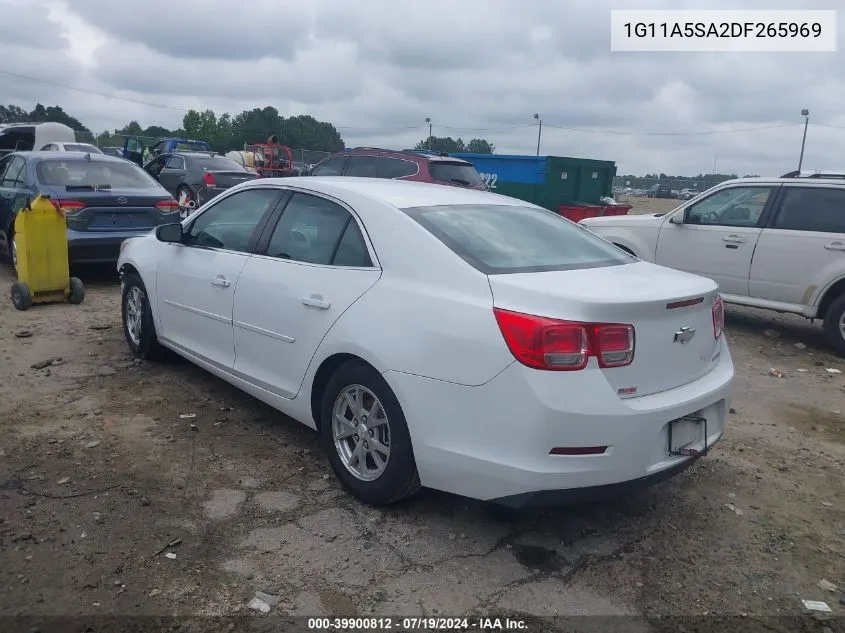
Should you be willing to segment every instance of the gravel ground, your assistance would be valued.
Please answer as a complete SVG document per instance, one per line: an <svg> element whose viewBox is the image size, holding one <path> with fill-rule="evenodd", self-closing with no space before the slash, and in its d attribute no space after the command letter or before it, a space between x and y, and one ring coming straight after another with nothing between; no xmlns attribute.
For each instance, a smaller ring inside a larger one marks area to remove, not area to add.
<svg viewBox="0 0 845 633"><path fill-rule="evenodd" d="M428 490L389 510L363 506L340 490L310 431L188 363L158 364L132 360L121 334L118 285L109 270L84 272L88 294L82 306L55 304L17 313L8 299L0 303L0 354L4 367L0 400L0 615L49 616L145 615L233 616L256 613L247 606L258 590L278 598L273 614L391 615L487 613L643 616L643 630L657 630L656 616L745 615L749 618L802 614L802 599L824 600L838 617L845 614L845 491L843 487L845 375L826 371L845 368L845 363L827 352L818 326L793 317L729 308L727 329L737 369L736 394L725 437L710 455L676 478L640 494L599 505L509 515L483 504ZM766 620L768 630L796 630L776 626L781 620ZM669 630L694 630L690 620ZM4 267L0 287L13 281ZM836 629L842 618L824 624Z"/></svg>

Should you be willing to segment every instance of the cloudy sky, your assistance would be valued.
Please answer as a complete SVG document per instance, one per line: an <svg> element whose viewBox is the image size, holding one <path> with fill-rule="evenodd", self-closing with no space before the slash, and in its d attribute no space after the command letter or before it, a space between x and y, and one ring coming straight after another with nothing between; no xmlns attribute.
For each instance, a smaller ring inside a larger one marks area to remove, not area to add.
<svg viewBox="0 0 845 633"><path fill-rule="evenodd" d="M796 166L803 128L802 107L811 112L804 168L845 167L839 152L845 140L845 45L841 18L837 53L622 53L610 51L610 10L659 8L834 9L842 0L627 1L623 0L356 0L0 0L0 102L31 109L35 103L57 104L94 130L114 129L133 119L145 126L178 127L186 109L211 109L220 114L273 104L284 116L306 113L335 124L348 145L364 144L403 148L427 136L426 116L432 119L434 135L490 139L500 153L535 153L538 131L532 114L539 113L544 121L541 153L616 160L620 173L683 173L720 172L779 174Z"/></svg>

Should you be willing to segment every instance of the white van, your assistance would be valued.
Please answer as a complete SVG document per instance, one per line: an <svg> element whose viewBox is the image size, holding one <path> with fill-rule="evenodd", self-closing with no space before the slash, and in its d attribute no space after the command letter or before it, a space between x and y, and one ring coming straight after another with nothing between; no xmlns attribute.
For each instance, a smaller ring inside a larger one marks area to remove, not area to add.
<svg viewBox="0 0 845 633"><path fill-rule="evenodd" d="M22 123L0 124L0 155L15 151L29 151L39 149L50 143L65 142L76 142L75 131L67 125L51 122L42 123Z"/></svg>

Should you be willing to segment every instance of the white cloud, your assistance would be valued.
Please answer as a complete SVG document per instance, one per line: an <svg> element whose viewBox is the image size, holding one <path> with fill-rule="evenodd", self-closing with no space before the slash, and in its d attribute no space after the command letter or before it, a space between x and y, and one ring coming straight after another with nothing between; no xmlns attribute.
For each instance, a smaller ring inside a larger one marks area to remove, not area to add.
<svg viewBox="0 0 845 633"><path fill-rule="evenodd" d="M302 0L295 3L261 0L239 3L228 0L147 0L128 9L111 0L0 0L0 70L18 75L1 75L2 101L30 109L37 103L60 106L94 130L120 127L133 118L145 126L179 127L185 108L212 109L218 114L271 105L287 116L306 113L337 125L348 145L410 146L428 134L425 117L431 117L436 136L486 137L503 153L534 153L537 131L532 115L538 111L544 119L542 153L616 160L620 173L664 172L693 174L710 171L718 154L717 171L775 174L795 167L802 133L801 107L812 111L805 166L836 168L845 130L816 124L845 125L845 70L841 54L631 54L609 52L609 9L625 4L608 0L526 0L518 4L504 0L429 0L425 3L390 0ZM838 1L715 1L711 8L838 8ZM700 2L651 0L639 8L700 8ZM787 124L792 126L725 134L661 135L657 133L726 131ZM642 135L612 134L635 130Z"/></svg>

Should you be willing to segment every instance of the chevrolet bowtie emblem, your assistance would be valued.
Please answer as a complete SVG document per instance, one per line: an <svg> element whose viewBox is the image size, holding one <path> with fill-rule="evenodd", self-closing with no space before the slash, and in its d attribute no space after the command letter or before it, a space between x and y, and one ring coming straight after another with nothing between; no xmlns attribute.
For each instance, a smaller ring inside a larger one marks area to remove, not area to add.
<svg viewBox="0 0 845 633"><path fill-rule="evenodd" d="M695 328L686 327L682 327L674 333L673 342L678 342L682 344L685 344L692 340L696 332Z"/></svg>

